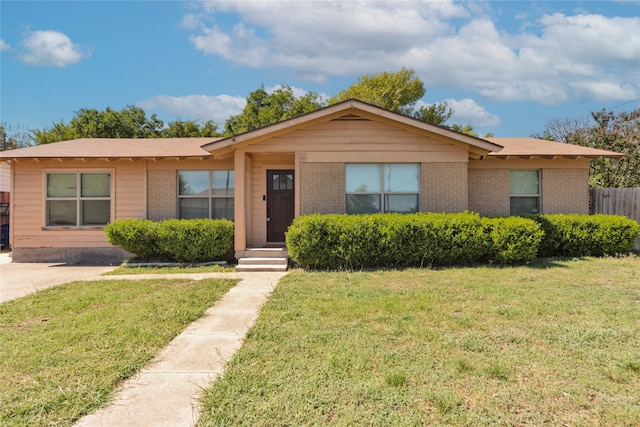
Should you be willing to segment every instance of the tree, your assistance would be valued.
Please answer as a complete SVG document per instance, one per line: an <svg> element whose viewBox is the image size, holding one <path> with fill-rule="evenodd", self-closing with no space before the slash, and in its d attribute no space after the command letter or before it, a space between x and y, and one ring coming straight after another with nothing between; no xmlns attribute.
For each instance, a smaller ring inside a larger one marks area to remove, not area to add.
<svg viewBox="0 0 640 427"><path fill-rule="evenodd" d="M329 99L329 105L353 98L402 114L410 116L429 123L442 126L453 115L453 111L446 102L415 108L416 104L426 93L423 82L416 76L414 70L403 67L399 72L383 72L372 75L365 75L359 78L358 82Z"/></svg>
<svg viewBox="0 0 640 427"><path fill-rule="evenodd" d="M623 159L604 159L591 161L589 183L592 188L611 188L640 187L640 109L627 112L615 113L604 109L597 112L592 112L590 119L585 118L561 120L553 119L548 122L544 131L533 136L536 137L622 153L626 155Z"/></svg>
<svg viewBox="0 0 640 427"><path fill-rule="evenodd" d="M2 124L0 127L0 151L13 149L27 147L33 144L30 132L26 127L20 125L6 124Z"/></svg>
<svg viewBox="0 0 640 427"><path fill-rule="evenodd" d="M255 91L250 93L242 113L231 117L226 121L224 135L229 136L234 135L257 129L280 121L298 116L318 109L324 106L318 94L311 92L296 98L291 86L283 86L270 93L265 90L264 86L261 87Z"/></svg>
<svg viewBox="0 0 640 427"><path fill-rule="evenodd" d="M212 121L208 121L201 125L194 121L185 121L179 120L170 122L166 128L163 122L153 113L149 118L143 109L133 106L129 106L119 111L114 110L108 107L103 111L85 108L79 110L69 123L62 121L55 123L49 128L32 131L36 144L42 144L66 140L82 138L147 138L170 137L204 137L217 136L217 126Z"/></svg>

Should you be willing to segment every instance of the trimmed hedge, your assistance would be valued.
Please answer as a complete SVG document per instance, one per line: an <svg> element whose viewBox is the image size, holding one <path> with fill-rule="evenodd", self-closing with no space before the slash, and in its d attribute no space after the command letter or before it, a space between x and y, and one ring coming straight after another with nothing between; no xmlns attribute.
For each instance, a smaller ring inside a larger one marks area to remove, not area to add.
<svg viewBox="0 0 640 427"><path fill-rule="evenodd" d="M482 261L493 261L507 264L514 263L525 263L535 258L542 235L539 225L532 220L521 218L510 218L482 219L476 214L469 213L449 214L418 213L410 214L334 215L310 215L296 218L286 234L288 252L291 258L301 266L322 269L355 269L373 267L416 267L430 265L464 265Z"/></svg>
<svg viewBox="0 0 640 427"><path fill-rule="evenodd" d="M507 264L521 264L529 262L538 256L599 256L630 252L640 228L636 222L625 217L613 215L540 215L525 217L482 218L472 213L441 214L427 213L411 214L331 215L310 215L297 218L289 228L286 237L289 254L293 261L304 267L320 269L356 269L374 267L416 267L432 265L467 265L479 262Z"/></svg>
<svg viewBox="0 0 640 427"><path fill-rule="evenodd" d="M637 222L626 217L617 215L602 215L551 214L543 215L526 216L540 224L545 234L539 249L538 256L544 257L557 256L569 257L584 256L594 256L613 255L621 253L627 253L632 250L636 238L640 232L640 227Z"/></svg>
<svg viewBox="0 0 640 427"><path fill-rule="evenodd" d="M108 242L136 255L142 259L149 260L154 259L181 262L205 262L224 258L233 249L234 223L228 220L218 220L202 219L182 220L174 219L161 222L155 222L143 219L124 219L112 222L106 226L105 231Z"/></svg>

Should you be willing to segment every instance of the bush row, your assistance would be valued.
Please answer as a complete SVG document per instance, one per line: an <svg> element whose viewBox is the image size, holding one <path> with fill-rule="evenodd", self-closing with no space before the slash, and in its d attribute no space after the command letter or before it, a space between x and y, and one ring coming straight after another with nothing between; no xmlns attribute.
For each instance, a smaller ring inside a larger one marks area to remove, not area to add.
<svg viewBox="0 0 640 427"><path fill-rule="evenodd" d="M287 247L292 260L304 267L323 269L354 269L383 266L394 267L415 267L431 265L466 265L478 262L494 262L504 264L515 264L526 263L538 256L573 256L615 254L629 251L638 232L638 224L624 217L615 216L543 215L527 218L521 217L482 218L474 213L448 214L419 213L410 215L396 214L350 215L310 215L296 218L286 234Z"/></svg>
<svg viewBox="0 0 640 427"><path fill-rule="evenodd" d="M109 243L118 246L144 260L157 260L181 262L203 262L224 259L233 246L234 228L233 222L225 219L220 220L202 219L183 220L175 219L158 222L142 219L125 219L112 222L106 226L105 231Z"/></svg>

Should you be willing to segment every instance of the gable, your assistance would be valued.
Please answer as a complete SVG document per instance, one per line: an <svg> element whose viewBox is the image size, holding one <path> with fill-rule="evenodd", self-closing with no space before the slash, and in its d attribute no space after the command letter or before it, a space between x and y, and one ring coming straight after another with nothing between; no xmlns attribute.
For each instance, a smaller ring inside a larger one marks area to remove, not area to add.
<svg viewBox="0 0 640 427"><path fill-rule="evenodd" d="M203 146L208 151L217 158L224 158L232 156L234 151L257 152L261 150L291 152L312 151L325 153L386 151L394 153L405 152L425 152L429 151L467 153L465 161L469 158L482 158L492 151L498 151L503 147L482 139L456 132L355 100L350 100L321 109L314 112Z"/></svg>

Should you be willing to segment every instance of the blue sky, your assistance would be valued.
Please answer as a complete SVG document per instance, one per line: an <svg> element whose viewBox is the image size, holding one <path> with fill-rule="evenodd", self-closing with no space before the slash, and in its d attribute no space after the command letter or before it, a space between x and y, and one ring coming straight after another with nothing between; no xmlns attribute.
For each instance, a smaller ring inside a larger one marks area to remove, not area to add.
<svg viewBox="0 0 640 427"><path fill-rule="evenodd" d="M69 121L79 108L118 109L134 104L166 121L179 119L211 120L222 125L229 116L240 112L249 93L262 85L269 88L285 85L330 96L356 82L359 75L413 68L428 90L421 103L448 102L456 113L449 123L472 124L481 134L491 132L498 136L528 136L543 129L549 119L582 117L603 108L619 111L640 108L640 1L506 1L484 2L428 1L205 1L0 1L0 6L0 121L6 125L40 129L60 120Z"/></svg>

